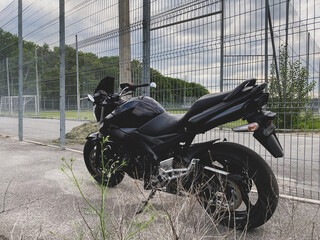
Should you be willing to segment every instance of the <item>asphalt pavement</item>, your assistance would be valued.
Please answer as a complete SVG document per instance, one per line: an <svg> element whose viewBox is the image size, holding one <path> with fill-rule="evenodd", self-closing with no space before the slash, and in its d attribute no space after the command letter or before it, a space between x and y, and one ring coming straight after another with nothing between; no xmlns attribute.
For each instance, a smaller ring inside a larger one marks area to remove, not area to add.
<svg viewBox="0 0 320 240"><path fill-rule="evenodd" d="M276 159L271 156L254 138L250 133L235 133L228 129L220 130L216 128L204 134L200 134L195 141L205 141L218 138L222 139L226 138L228 141L240 143L252 149L261 155L269 164L277 177L279 184L281 193L306 198L320 200L320 137L319 133L300 134L292 133L282 134L284 133L277 134L284 150L285 155L284 158ZM23 129L24 139L37 141L43 143L52 144L52 140L58 139L60 135L60 119L55 119L23 118ZM6 117L0 116L0 134L16 137L18 136L18 118L14 117ZM71 131L73 127L79 126L87 121L66 120L66 132ZM76 149L80 151L83 149L83 145L67 145L68 148Z"/></svg>
<svg viewBox="0 0 320 240"><path fill-rule="evenodd" d="M89 208L74 185L60 169L62 163L61 158L74 159L73 169L83 193L94 207L99 209L101 205L101 198L100 191L89 176L80 153L69 151L62 151L57 147L44 146L16 140L2 135L0 139L0 240L17 239L80 239L79 235L86 239L94 239L87 227L88 225L95 232L99 231L99 221ZM136 231L137 227L146 222L151 223L134 235L132 239L173 239L173 228L180 239L305 239L320 239L320 205L304 203L285 199L281 199L275 214L266 224L252 231L247 232L230 230L212 222L197 202L187 197L179 197L163 193L157 193L151 201L152 209L140 215L134 215L141 205L141 201L146 199L149 192L142 189L142 182L126 177L117 187L107 190L105 206L108 239L123 239Z"/></svg>
<svg viewBox="0 0 320 240"><path fill-rule="evenodd" d="M31 118L23 118L23 134L24 138L31 140L40 141L46 141L60 138L60 119ZM12 117L0 116L0 133L8 135L18 137L18 117ZM87 121L70 120L66 120L66 133L70 131L75 127L87 122Z"/></svg>

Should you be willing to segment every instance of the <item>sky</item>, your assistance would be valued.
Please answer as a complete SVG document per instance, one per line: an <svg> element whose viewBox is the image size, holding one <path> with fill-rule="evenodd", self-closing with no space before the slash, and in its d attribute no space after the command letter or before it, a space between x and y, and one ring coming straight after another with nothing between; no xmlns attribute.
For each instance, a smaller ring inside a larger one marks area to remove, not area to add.
<svg viewBox="0 0 320 240"><path fill-rule="evenodd" d="M207 17L157 30L151 32L151 66L167 76L179 78L200 83L208 87L211 92L219 88L220 74L220 14L213 16ZM264 1L245 0L241 1L231 0L226 0L225 9L225 23L224 30L225 34L224 49L226 55L224 62L224 79L228 81L231 88L240 81L253 77L263 80L264 76L264 8ZM92 52L100 56L111 56L118 55L118 36L116 32L118 28L118 10L117 0L106 1L102 0L66 0L66 42L69 46L75 43L75 35L78 35L80 50L87 52ZM309 60L314 75L319 74L319 56L320 50L317 45L320 41L320 26L319 22L320 14L316 9L320 9L320 1L313 0L291 0L290 6L289 29L289 54L293 56L300 56L300 61L305 65L307 61L307 34L310 33L311 43L309 50L312 56ZM23 33L24 39L34 42L39 45L46 43L52 48L59 45L58 0L23 0ZM151 0L151 28L174 22L196 17L220 10L220 5L217 0L198 1L190 0L183 1ZM130 0L130 20L132 25L131 40L131 49L132 59L142 60L142 1ZM285 1L270 0L271 6L271 12L276 39L276 47L284 43L285 35ZM3 0L0 3L0 27L9 32L17 34L17 1ZM272 59L272 47L269 34L269 59Z"/></svg>

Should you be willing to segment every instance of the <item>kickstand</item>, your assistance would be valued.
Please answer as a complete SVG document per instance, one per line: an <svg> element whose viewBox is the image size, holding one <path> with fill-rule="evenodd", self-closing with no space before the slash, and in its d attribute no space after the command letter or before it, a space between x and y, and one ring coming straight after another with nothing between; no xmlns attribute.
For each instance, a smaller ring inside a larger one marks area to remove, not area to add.
<svg viewBox="0 0 320 240"><path fill-rule="evenodd" d="M149 200L151 200L154 196L156 192L156 190L154 189L152 189L150 194L149 195L147 200L146 201L142 201L143 205L140 210L135 213L138 214L139 214L143 212L147 206L149 202Z"/></svg>

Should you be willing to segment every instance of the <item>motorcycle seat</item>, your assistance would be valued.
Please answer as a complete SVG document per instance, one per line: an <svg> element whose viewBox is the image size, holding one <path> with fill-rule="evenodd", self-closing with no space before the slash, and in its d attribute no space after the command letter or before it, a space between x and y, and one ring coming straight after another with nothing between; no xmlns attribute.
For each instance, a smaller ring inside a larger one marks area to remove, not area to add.
<svg viewBox="0 0 320 240"><path fill-rule="evenodd" d="M184 116L179 120L179 124L180 124L184 125L191 117L202 112L207 109L222 102L223 102L224 98L226 98L230 93L230 91L227 92L217 93L208 94L203 96L194 102L194 103Z"/></svg>
<svg viewBox="0 0 320 240"><path fill-rule="evenodd" d="M167 112L162 113L146 123L137 130L141 133L150 136L159 136L172 133L181 131L185 127L185 123L193 116L217 104L222 102L223 100L230 92L225 92L221 93L217 93L209 94L205 95L197 100L191 107L185 115L171 114Z"/></svg>

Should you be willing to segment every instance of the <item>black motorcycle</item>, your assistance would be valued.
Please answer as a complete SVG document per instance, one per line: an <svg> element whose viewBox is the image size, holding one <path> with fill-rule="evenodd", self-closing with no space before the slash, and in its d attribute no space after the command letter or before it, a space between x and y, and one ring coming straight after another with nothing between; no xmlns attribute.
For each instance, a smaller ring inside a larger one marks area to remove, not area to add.
<svg viewBox="0 0 320 240"><path fill-rule="evenodd" d="M121 84L121 92L114 93L114 78L108 77L101 80L95 91L94 95L88 95L88 99L94 103L94 112L98 123L98 132L88 135L84 150L85 163L90 173L97 182L113 187L120 183L126 173L132 178L144 180L144 189L151 189L149 199L158 191L163 191L174 194L194 194L212 217L229 226L241 229L258 227L270 219L277 206L279 194L277 181L271 169L261 156L250 149L238 144L219 139L198 143L192 143L195 137L223 124L240 119L247 120L248 124L233 128L234 132L253 132L253 136L276 158L283 156L283 151L275 132L275 126L271 123L276 114L262 109L268 101L268 93L263 93L267 84L256 84L256 79L246 80L232 91L221 93L208 94L198 99L183 116L177 116L169 113L155 100L147 96L133 97L126 101L121 98L142 87L155 87L155 83L138 85L126 84Z"/></svg>

